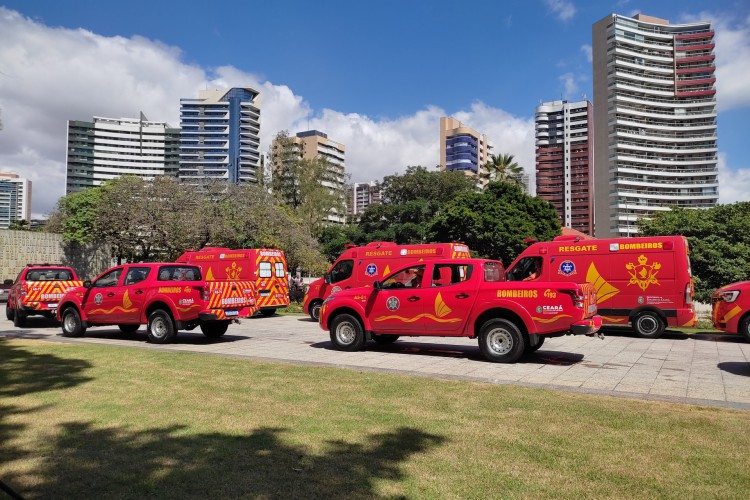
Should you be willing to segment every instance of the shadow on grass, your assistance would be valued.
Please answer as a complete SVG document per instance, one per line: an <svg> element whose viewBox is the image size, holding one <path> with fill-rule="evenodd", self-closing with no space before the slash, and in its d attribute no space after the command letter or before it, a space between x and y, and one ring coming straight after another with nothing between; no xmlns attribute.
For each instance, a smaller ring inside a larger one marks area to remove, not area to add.
<svg viewBox="0 0 750 500"><path fill-rule="evenodd" d="M54 442L50 443L43 465L36 471L38 482L20 493L32 497L87 498L141 498L145 497L198 498L372 498L378 496L377 486L382 480L403 481L402 462L443 442L443 438L411 428L401 428L389 433L372 435L362 444L331 440L320 454L314 454L302 446L291 444L282 438L289 430L274 428L260 428L248 435L204 434L187 434L184 427L176 426L137 432L95 428L89 422L63 424ZM22 478L10 477L11 482L19 483Z"/></svg>
<svg viewBox="0 0 750 500"><path fill-rule="evenodd" d="M36 354L22 347L15 346L9 341L0 339L0 401L7 401L7 398L22 396L33 393L66 389L86 382L91 379L83 374L91 365L86 361L62 358L49 354ZM23 409L12 405L0 404L0 464L28 457L31 453L10 444L13 438L24 430L25 426L17 423L9 424L8 419L12 416L32 414L41 408ZM2 477L9 487L17 489L18 485L9 477Z"/></svg>

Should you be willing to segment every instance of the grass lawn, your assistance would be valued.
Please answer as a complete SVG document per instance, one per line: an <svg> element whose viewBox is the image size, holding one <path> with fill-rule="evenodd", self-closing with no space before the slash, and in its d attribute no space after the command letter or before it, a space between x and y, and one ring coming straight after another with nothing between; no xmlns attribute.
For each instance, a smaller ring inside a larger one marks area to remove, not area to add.
<svg viewBox="0 0 750 500"><path fill-rule="evenodd" d="M25 340L0 340L0 479L28 498L229 498L240 497L263 498L624 498L745 498L750 490L750 412L562 393L526 388L248 361L212 356Z"/></svg>

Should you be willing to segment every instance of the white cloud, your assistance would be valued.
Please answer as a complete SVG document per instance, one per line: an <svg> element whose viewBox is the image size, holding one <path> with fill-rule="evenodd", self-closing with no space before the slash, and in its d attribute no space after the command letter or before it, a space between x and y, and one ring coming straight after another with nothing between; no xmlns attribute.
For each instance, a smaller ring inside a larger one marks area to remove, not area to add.
<svg viewBox="0 0 750 500"><path fill-rule="evenodd" d="M326 132L331 139L345 144L347 152L347 169L353 181L373 180L404 170L407 165L421 165L432 169L439 161L439 117L451 115L488 136L497 153L511 153L534 179L534 140L533 119L518 118L500 109L475 101L468 110L445 110L432 106L395 119L378 119L355 113L346 114L330 109L314 111L304 99L287 86L274 84L229 65L208 70L183 62L180 49L140 37L106 37L87 31L48 27L0 6L0 104L4 129L0 133L0 171L17 173L33 181L33 215L38 217L50 212L65 189L66 129L68 120L90 120L94 116L136 118L141 110L149 119L179 126L179 98L197 97L199 89L249 86L261 91L261 148L266 150L273 135L283 129L295 132L312 128Z"/></svg>
<svg viewBox="0 0 750 500"><path fill-rule="evenodd" d="M563 85L563 95L566 100L570 99L579 89L574 73L566 73L559 76L558 79Z"/></svg>
<svg viewBox="0 0 750 500"><path fill-rule="evenodd" d="M585 53L586 58L589 63L592 63L592 46L587 44L585 44L580 47L581 52Z"/></svg>
<svg viewBox="0 0 750 500"><path fill-rule="evenodd" d="M557 16L559 20L563 21L567 21L571 19L576 13L576 9L573 3L567 0L545 0L545 3L550 11Z"/></svg>
<svg viewBox="0 0 750 500"><path fill-rule="evenodd" d="M718 160L719 182L719 202L723 204L741 201L750 201L750 169L732 169L728 166L726 153L718 153Z"/></svg>

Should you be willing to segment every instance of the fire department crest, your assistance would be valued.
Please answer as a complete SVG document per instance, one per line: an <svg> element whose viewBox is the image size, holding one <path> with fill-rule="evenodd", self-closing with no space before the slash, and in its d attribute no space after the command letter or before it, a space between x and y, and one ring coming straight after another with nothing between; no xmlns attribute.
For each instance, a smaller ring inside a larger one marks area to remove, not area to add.
<svg viewBox="0 0 750 500"><path fill-rule="evenodd" d="M640 255L638 258L638 264L630 263L626 264L626 268L630 276L630 280L628 285L638 285L645 292L650 285L660 285L656 277L661 267L661 263L657 262L648 263L648 258L644 255Z"/></svg>
<svg viewBox="0 0 750 500"><path fill-rule="evenodd" d="M97 293L94 298L95 303L98 305L102 303L103 297L101 293Z"/></svg>
<svg viewBox="0 0 750 500"><path fill-rule="evenodd" d="M394 311L396 311L399 307L400 306L400 302L398 298L394 296L391 297L386 300L386 306L389 310Z"/></svg>
<svg viewBox="0 0 750 500"><path fill-rule="evenodd" d="M239 279L240 273L242 271L242 267L239 267L236 262L232 262L231 266L226 268L225 270L227 273L227 277L231 280L235 280Z"/></svg>

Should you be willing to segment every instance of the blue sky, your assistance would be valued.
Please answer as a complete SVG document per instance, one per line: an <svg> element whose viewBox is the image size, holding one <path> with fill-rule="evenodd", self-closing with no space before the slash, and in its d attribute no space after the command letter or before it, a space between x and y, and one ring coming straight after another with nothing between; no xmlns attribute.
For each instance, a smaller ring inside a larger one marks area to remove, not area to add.
<svg viewBox="0 0 750 500"><path fill-rule="evenodd" d="M750 111L750 1L662 1L658 2L553 0L449 2L393 1L246 2L142 1L115 2L85 1L0 1L0 116L6 129L0 132L0 170L27 174L35 183L34 213L47 213L64 189L65 120L98 117L136 117L141 109L150 119L178 124L179 98L197 96L197 89L244 84L260 89L263 97L262 137L264 145L281 128L294 132L315 127L347 146L347 166L353 181L376 179L418 163L432 168L438 161L438 117L449 114L488 134L496 152L513 152L528 171L533 172L533 111L539 100L591 98L590 25L612 12L629 15L640 11L677 22L705 19L714 20L717 36L719 135L722 202L750 199L750 164L742 148ZM46 198L37 200L37 184Z"/></svg>

